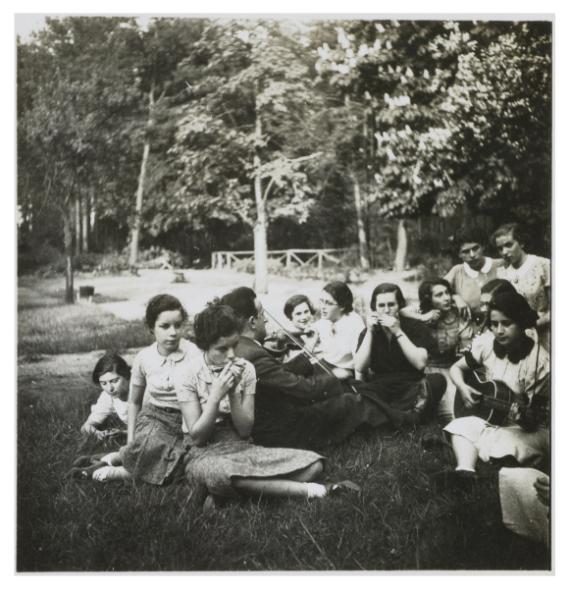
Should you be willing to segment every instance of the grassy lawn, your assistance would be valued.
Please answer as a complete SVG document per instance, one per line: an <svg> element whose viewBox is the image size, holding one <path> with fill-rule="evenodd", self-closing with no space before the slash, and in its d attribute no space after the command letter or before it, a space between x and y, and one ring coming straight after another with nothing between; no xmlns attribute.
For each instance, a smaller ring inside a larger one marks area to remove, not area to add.
<svg viewBox="0 0 570 589"><path fill-rule="evenodd" d="M202 495L186 483L162 488L128 482L98 485L63 478L77 454L104 448L83 445L78 430L98 392L90 380L96 348L144 346L142 329L98 311L94 304L60 308L57 302L48 308L40 306L24 308L19 317L21 352L33 357L20 359L18 378L18 450L17 567L19 571L154 571L397 570L508 570L549 569L550 556L546 549L510 534L501 524L497 494L493 486L467 494L437 493L430 483L430 475L450 463L446 449L424 451L418 441L425 431L439 431L435 423L410 431L370 431L357 434L342 445L322 450L327 457L327 480L351 479L363 486L362 496L343 495L312 502L237 501L206 515L201 512ZM38 358L32 355L83 350L91 353Z"/></svg>
<svg viewBox="0 0 570 589"><path fill-rule="evenodd" d="M99 308L97 304L80 303L73 305L67 305L62 302L63 294L52 286L49 281L20 284L18 300L18 355L32 357L43 354L54 354L88 352L93 350L114 349L120 350L147 345L152 341L152 337L141 321L127 321Z"/></svg>
<svg viewBox="0 0 570 589"><path fill-rule="evenodd" d="M294 502L244 501L232 503L206 516L201 512L201 495L185 483L163 488L128 483L96 484L63 479L80 446L78 431L96 390L88 385L88 374L80 374L36 376L34 391L24 382L19 394L18 455L18 539L17 566L19 571L328 570L546 569L549 565L547 550L516 537L501 526L496 495L487 489L467 495L439 494L431 488L429 474L444 467L447 457L444 451L422 451L419 442L420 433L435 426L404 432L369 432L355 435L343 445L323 451L329 460L327 476L330 480L349 478L364 486L361 497L344 495L317 502Z"/></svg>

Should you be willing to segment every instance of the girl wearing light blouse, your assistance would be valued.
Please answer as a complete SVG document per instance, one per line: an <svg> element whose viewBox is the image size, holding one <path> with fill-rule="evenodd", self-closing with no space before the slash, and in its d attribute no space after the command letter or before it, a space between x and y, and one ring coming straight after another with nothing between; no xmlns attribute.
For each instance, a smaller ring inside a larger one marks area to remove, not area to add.
<svg viewBox="0 0 570 589"><path fill-rule="evenodd" d="M177 394L188 435L190 448L185 459L186 478L192 483L206 488L210 494L204 507L215 505L216 497L242 495L312 498L323 498L334 486L311 483L323 470L323 457L311 451L282 448L269 448L253 445L249 440L254 418L255 370L252 364L245 360L236 358L234 349L239 339L239 325L232 308L218 303L213 303L195 317L194 326L196 341L203 353L190 363L177 389Z"/></svg>

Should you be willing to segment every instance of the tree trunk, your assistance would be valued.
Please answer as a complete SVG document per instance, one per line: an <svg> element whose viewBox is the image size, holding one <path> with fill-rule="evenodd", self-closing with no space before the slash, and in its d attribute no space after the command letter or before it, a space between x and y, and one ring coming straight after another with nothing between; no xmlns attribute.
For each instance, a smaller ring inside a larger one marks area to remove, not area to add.
<svg viewBox="0 0 570 589"><path fill-rule="evenodd" d="M78 255L81 253L81 200L79 196L75 200L75 254Z"/></svg>
<svg viewBox="0 0 570 589"><path fill-rule="evenodd" d="M407 255L407 235L404 218L398 221L397 236L397 246L395 255L394 268L395 272L402 272L405 270Z"/></svg>
<svg viewBox="0 0 570 589"><path fill-rule="evenodd" d="M370 268L369 253L365 228L365 219L363 201L358 180L355 173L351 173L354 189L354 197L357 221L357 230L359 251L360 265L363 270L368 271Z"/></svg>
<svg viewBox="0 0 570 589"><path fill-rule="evenodd" d="M95 196L95 187L92 187L90 191L89 198L89 235L91 243L92 248L96 250L98 244L96 228L96 219Z"/></svg>
<svg viewBox="0 0 570 589"><path fill-rule="evenodd" d="M89 252L89 201L87 197L83 202L82 213L82 229L81 233L82 237L82 252Z"/></svg>
<svg viewBox="0 0 570 589"><path fill-rule="evenodd" d="M142 208L147 165L150 149L150 141L148 132L145 137L143 152L136 194L135 215L132 231L130 249L129 266L135 269L138 257ZM147 122L147 132L152 125L153 120L154 98L154 84L149 92L149 116Z"/></svg>
<svg viewBox="0 0 570 589"><path fill-rule="evenodd" d="M262 134L261 119L256 105L255 134L255 143L253 160L255 173L254 182L254 188L256 207L256 220L254 228L255 275L255 291L259 294L264 294L268 292L267 248L267 223L266 204L263 197L260 172L261 164L258 150L262 140Z"/></svg>
<svg viewBox="0 0 570 589"><path fill-rule="evenodd" d="M65 300L66 303L74 303L75 299L74 294L73 258L73 224L72 220L74 212L73 211L73 205L70 205L69 210L65 208L62 210L63 216L64 243L66 259L66 277Z"/></svg>

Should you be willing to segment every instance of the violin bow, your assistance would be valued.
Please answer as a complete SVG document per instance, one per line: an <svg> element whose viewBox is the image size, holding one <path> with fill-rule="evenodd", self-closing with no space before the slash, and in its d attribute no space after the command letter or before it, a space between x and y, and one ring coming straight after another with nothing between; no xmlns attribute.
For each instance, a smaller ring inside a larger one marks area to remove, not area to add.
<svg viewBox="0 0 570 589"><path fill-rule="evenodd" d="M264 311L277 325L293 343L302 349L313 361L316 364L329 375L335 377L340 382L342 382L332 371L329 367L325 365L309 350L304 345L302 340L298 339L290 333L287 330L264 306ZM350 387L353 392L358 395L359 393L353 385L347 382L346 384Z"/></svg>

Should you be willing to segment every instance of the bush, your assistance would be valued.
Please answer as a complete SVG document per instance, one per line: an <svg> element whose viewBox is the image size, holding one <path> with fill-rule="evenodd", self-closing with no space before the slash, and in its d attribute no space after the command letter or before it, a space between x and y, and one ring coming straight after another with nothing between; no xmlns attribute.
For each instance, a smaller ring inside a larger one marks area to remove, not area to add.
<svg viewBox="0 0 570 589"><path fill-rule="evenodd" d="M48 243L39 243L30 246L29 251L23 251L19 247L18 256L18 275L29 274L42 269L49 270L54 273L60 273L65 271L65 256L59 250Z"/></svg>
<svg viewBox="0 0 570 589"><path fill-rule="evenodd" d="M412 267L417 267L417 279L420 280L430 279L445 276L454 264L454 260L451 256L443 254L435 254L425 253L412 256L411 255L409 260Z"/></svg>

